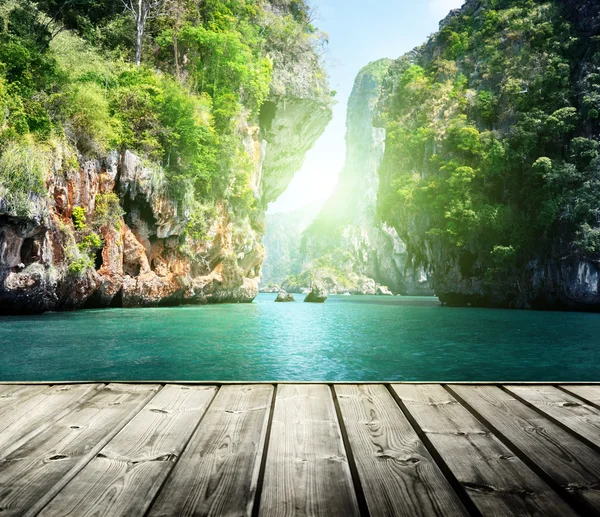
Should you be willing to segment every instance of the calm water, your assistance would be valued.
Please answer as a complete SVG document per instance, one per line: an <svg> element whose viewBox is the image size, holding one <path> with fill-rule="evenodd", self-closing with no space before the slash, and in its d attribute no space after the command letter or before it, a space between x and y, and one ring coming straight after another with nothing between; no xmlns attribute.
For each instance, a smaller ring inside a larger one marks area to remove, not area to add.
<svg viewBox="0 0 600 517"><path fill-rule="evenodd" d="M97 310L26 317L0 317L0 381L73 380L325 380L329 381L426 380L438 381L471 380L600 381L600 314L527 312L500 310L446 308L429 298L332 297L323 305L303 304L274 304L274 295L260 295L254 304L174 308Z"/></svg>

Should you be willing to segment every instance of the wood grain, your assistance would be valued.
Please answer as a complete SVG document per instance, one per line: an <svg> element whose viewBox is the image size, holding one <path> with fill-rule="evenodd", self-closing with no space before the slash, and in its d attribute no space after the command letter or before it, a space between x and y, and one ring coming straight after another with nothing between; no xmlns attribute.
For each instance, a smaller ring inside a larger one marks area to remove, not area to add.
<svg viewBox="0 0 600 517"><path fill-rule="evenodd" d="M4 385L2 390L0 393L0 410L3 416L9 414L23 404L29 398L37 394L42 393L50 389L50 386L44 385Z"/></svg>
<svg viewBox="0 0 600 517"><path fill-rule="evenodd" d="M170 385L160 391L58 494L39 515L45 517L71 516L76 517L118 517L144 514L171 470L216 392L216 387L190 387Z"/></svg>
<svg viewBox="0 0 600 517"><path fill-rule="evenodd" d="M278 387L273 417L260 508L260 516L310 516L329 517L334 516L351 517L359 514L358 506L330 388L325 385L282 385Z"/></svg>
<svg viewBox="0 0 600 517"><path fill-rule="evenodd" d="M575 515L571 509L559 496L504 445L495 436L440 385L392 385L394 390L483 515L504 516L527 515L564 517Z"/></svg>
<svg viewBox="0 0 600 517"><path fill-rule="evenodd" d="M596 406L600 406L600 386L596 385L561 385L561 388L582 398L596 405Z"/></svg>
<svg viewBox="0 0 600 517"><path fill-rule="evenodd" d="M551 478L566 491L571 492L573 498L584 500L592 508L600 508L600 492L595 489L600 483L600 455L552 422L499 388L491 386L453 386L453 390L495 428Z"/></svg>
<svg viewBox="0 0 600 517"><path fill-rule="evenodd" d="M4 384L0 386L0 410L3 410L17 400L22 399L39 392L50 386L46 385L41 385L19 384L9 385Z"/></svg>
<svg viewBox="0 0 600 517"><path fill-rule="evenodd" d="M83 402L94 395L103 385L98 384L88 385L83 384L48 387L41 391L18 399L17 403L13 404L9 410L3 409L0 421L0 458L5 457L24 443L46 429L56 421L75 409Z"/></svg>
<svg viewBox="0 0 600 517"><path fill-rule="evenodd" d="M388 516L459 516L468 515L462 504L410 424L384 385L345 385L335 387L335 391L371 517Z"/></svg>
<svg viewBox="0 0 600 517"><path fill-rule="evenodd" d="M34 515L97 453L158 390L158 386L110 385L98 391L96 395L31 439L0 461L0 506L3 516Z"/></svg>
<svg viewBox="0 0 600 517"><path fill-rule="evenodd" d="M572 430L600 447L600 410L563 391L551 386L506 386L508 390L530 403L539 410L553 418Z"/></svg>
<svg viewBox="0 0 600 517"><path fill-rule="evenodd" d="M198 516L250 516L252 511L274 388L270 385L260 385L242 386L223 386L219 391L149 513L150 517L171 516L185 517Z"/></svg>

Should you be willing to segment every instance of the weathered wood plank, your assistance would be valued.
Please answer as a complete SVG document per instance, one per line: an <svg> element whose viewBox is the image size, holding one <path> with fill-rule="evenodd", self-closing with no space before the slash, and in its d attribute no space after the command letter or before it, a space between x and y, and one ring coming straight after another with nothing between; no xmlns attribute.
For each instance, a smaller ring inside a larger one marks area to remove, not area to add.
<svg viewBox="0 0 600 517"><path fill-rule="evenodd" d="M574 394L600 407L600 386L596 385L561 385L561 387L569 392Z"/></svg>
<svg viewBox="0 0 600 517"><path fill-rule="evenodd" d="M545 483L536 475L479 421L440 385L394 385L393 389L476 505L483 515L504 516L527 515L564 517L574 515L570 507Z"/></svg>
<svg viewBox="0 0 600 517"><path fill-rule="evenodd" d="M27 396L19 403L11 406L11 411L2 411L2 417L0 421L0 458L5 457L24 443L50 426L51 424L75 409L80 403L94 395L95 392L103 386L99 384L83 385L69 385L49 387L40 392Z"/></svg>
<svg viewBox="0 0 600 517"><path fill-rule="evenodd" d="M274 388L270 385L224 386L219 391L210 407L149 513L150 517L233 516L250 516L252 511Z"/></svg>
<svg viewBox="0 0 600 517"><path fill-rule="evenodd" d="M534 406L538 409L561 423L581 436L600 446L600 410L567 393L552 386L505 386L508 390Z"/></svg>
<svg viewBox="0 0 600 517"><path fill-rule="evenodd" d="M168 385L159 392L57 495L40 513L39 517L78 516L111 517L144 515L164 481L169 474L213 397L217 387L191 387Z"/></svg>
<svg viewBox="0 0 600 517"><path fill-rule="evenodd" d="M27 388L29 386L25 384L16 384L12 385L8 384L0 384L0 399L8 397L14 396L14 393Z"/></svg>
<svg viewBox="0 0 600 517"><path fill-rule="evenodd" d="M600 508L600 492L595 489L600 483L600 455L595 451L552 422L499 388L491 386L452 386L451 388L497 430L501 433L525 455L529 458L554 481L566 491L572 492L572 497L588 504L590 508Z"/></svg>
<svg viewBox="0 0 600 517"><path fill-rule="evenodd" d="M283 385L278 387L271 430L260 508L260 516L334 516L351 517L359 514L358 506L330 388L325 385Z"/></svg>
<svg viewBox="0 0 600 517"><path fill-rule="evenodd" d="M6 415L15 410L29 398L52 388L47 385L10 385L1 387L4 388L0 393L0 410L3 416Z"/></svg>
<svg viewBox="0 0 600 517"><path fill-rule="evenodd" d="M384 385L335 386L335 391L350 444L371 517L386 516L462 516L468 514L461 502L402 412Z"/></svg>
<svg viewBox="0 0 600 517"><path fill-rule="evenodd" d="M3 516L34 515L125 425L158 390L159 386L109 385L100 390L94 397L83 402L76 410L69 413L0 461L0 506Z"/></svg>

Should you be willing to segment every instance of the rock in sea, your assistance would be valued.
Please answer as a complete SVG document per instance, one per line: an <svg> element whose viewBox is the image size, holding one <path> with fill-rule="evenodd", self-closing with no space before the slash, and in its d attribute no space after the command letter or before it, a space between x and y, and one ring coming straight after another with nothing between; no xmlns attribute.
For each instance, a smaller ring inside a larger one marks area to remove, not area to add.
<svg viewBox="0 0 600 517"><path fill-rule="evenodd" d="M376 294L382 296L393 296L393 294L389 289L387 286L377 285L376 290Z"/></svg>
<svg viewBox="0 0 600 517"><path fill-rule="evenodd" d="M284 303L289 302L293 302L295 301L293 295L282 290L283 291L280 291L275 301L276 302Z"/></svg>
<svg viewBox="0 0 600 517"><path fill-rule="evenodd" d="M322 286L318 284L314 284L312 289L310 293L306 297L303 302L314 303L324 303L328 296L327 292Z"/></svg>

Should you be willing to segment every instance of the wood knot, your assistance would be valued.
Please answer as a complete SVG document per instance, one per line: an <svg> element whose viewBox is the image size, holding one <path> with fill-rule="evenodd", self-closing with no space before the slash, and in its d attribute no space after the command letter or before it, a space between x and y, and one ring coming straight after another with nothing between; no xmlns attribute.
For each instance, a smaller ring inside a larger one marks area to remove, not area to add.
<svg viewBox="0 0 600 517"><path fill-rule="evenodd" d="M568 401L561 404L562 407L580 407L581 405L580 403Z"/></svg>
<svg viewBox="0 0 600 517"><path fill-rule="evenodd" d="M167 414L170 412L167 410L155 408L152 409L150 409L150 412L157 413Z"/></svg>
<svg viewBox="0 0 600 517"><path fill-rule="evenodd" d="M55 461L65 459L69 457L66 455L58 454L48 458L49 461Z"/></svg>

